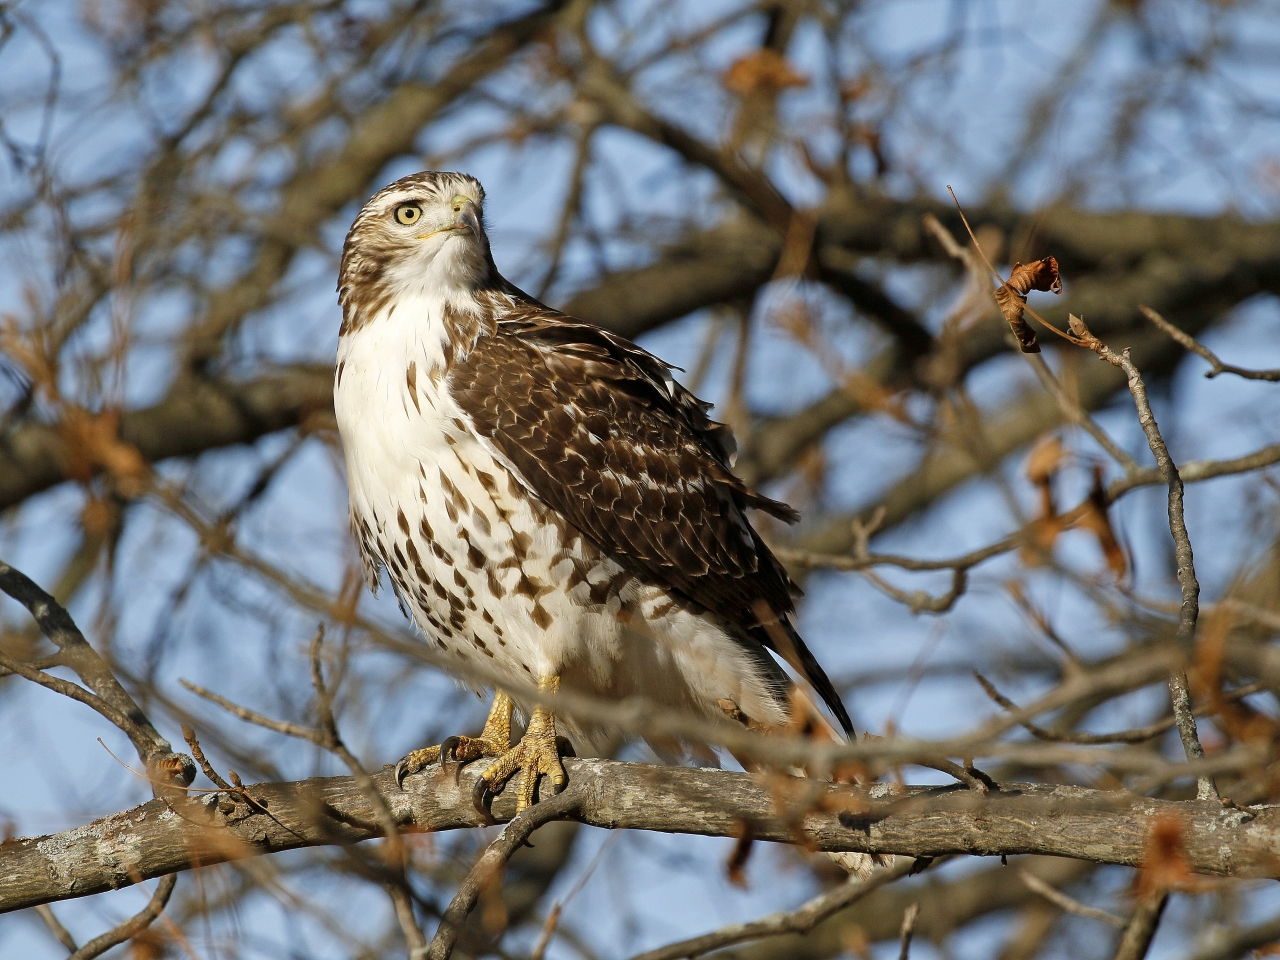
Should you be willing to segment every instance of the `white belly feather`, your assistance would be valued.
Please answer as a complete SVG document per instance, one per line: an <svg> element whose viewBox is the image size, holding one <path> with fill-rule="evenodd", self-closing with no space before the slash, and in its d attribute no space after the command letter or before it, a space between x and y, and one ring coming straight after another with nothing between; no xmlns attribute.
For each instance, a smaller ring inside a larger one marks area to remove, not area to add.
<svg viewBox="0 0 1280 960"><path fill-rule="evenodd" d="M785 708L777 703L743 649L717 623L677 602L660 586L637 579L567 527L529 493L496 451L471 429L470 422L442 387L444 337L440 318L425 299L401 298L391 316L381 315L340 339L334 401L346 458L353 528L367 558L385 566L403 605L438 651L460 666L465 682L468 663L528 682L559 674L562 686L612 698L640 695L676 708L714 714L719 699L731 699L753 718L770 723L785 723Z"/></svg>

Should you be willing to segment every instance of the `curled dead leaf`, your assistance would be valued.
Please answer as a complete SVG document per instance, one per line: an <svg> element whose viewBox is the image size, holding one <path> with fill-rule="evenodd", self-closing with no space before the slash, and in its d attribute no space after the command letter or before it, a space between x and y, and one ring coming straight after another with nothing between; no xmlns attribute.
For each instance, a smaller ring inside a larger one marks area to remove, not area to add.
<svg viewBox="0 0 1280 960"><path fill-rule="evenodd" d="M993 294L1023 353L1039 353L1040 348L1034 332L1024 317L1027 294L1033 290L1052 292L1059 295L1062 291L1062 284L1056 258L1048 257L1026 264L1016 262L1010 276Z"/></svg>
<svg viewBox="0 0 1280 960"><path fill-rule="evenodd" d="M1280 725L1276 718L1241 698L1228 696L1224 684L1226 676L1223 669L1228 642L1240 625L1238 613L1226 605L1212 608L1202 616L1195 653L1188 675L1194 702L1208 707L1217 728L1230 743L1243 743L1273 748L1280 743ZM1276 771L1260 772L1275 784Z"/></svg>
<svg viewBox="0 0 1280 960"><path fill-rule="evenodd" d="M118 511L104 498L91 494L86 500L81 513L81 527L90 538L100 538L105 536L115 527L119 520Z"/></svg>
<svg viewBox="0 0 1280 960"><path fill-rule="evenodd" d="M1023 296L1033 290L1062 294L1062 283L1056 258L1051 256L1025 264L1019 262L1015 263L1007 285Z"/></svg>
<svg viewBox="0 0 1280 960"><path fill-rule="evenodd" d="M1021 560L1028 565L1037 566L1044 562L1059 534L1068 527L1066 519L1058 515L1054 498L1053 481L1066 456L1066 452L1057 434L1050 434L1036 444L1028 456L1024 469L1025 475L1038 490L1039 512L1030 529L1030 537L1021 550Z"/></svg>

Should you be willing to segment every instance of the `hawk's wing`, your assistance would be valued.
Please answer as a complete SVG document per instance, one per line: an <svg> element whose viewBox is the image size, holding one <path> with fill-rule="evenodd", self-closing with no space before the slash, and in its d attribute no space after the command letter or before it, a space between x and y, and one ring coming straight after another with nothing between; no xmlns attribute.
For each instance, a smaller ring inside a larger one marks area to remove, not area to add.
<svg viewBox="0 0 1280 960"><path fill-rule="evenodd" d="M451 366L448 389L479 430L513 465L528 488L603 551L698 604L767 647L777 650L803 674L850 733L849 717L828 678L788 622L795 585L749 523L743 510L752 506L790 522L798 517L790 507L749 490L729 469L732 441L728 429L705 416L708 407L671 378L669 365L622 338L531 302L499 315L495 334L480 337L468 355Z"/></svg>

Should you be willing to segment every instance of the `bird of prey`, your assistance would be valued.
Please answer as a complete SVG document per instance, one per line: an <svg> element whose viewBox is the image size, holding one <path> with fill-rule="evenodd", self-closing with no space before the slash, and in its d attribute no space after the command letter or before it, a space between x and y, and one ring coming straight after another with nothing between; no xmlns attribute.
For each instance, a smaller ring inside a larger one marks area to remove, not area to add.
<svg viewBox="0 0 1280 960"><path fill-rule="evenodd" d="M343 313L335 374L335 406L348 470L351 526L372 588L384 569L400 602L444 660L473 682L478 670L499 688L482 733L410 753L397 768L397 780L438 760L492 758L478 781L482 800L514 780L519 810L535 801L540 776L558 790L566 783L556 723L580 746L597 733L586 723L572 728L545 705L533 706L522 738L512 743L513 698L502 689L504 678L545 691L576 690L617 701L637 696L659 708L777 728L788 724L806 699L770 651L781 656L849 734L850 719L829 679L792 626L794 584L747 518L751 509L794 522L793 509L750 489L731 471L732 437L702 402L672 378L672 367L619 335L548 308L504 279L495 266L483 223L484 192L478 180L460 173L422 172L393 182L366 202L345 239L338 288Z"/></svg>

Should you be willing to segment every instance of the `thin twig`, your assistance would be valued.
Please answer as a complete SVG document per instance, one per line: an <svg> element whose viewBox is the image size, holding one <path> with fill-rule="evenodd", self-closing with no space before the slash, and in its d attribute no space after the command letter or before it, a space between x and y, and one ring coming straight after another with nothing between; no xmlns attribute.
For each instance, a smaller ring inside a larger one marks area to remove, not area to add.
<svg viewBox="0 0 1280 960"><path fill-rule="evenodd" d="M1017 872L1020 878L1027 887L1061 908L1065 912L1102 921L1118 927L1124 927L1126 923L1124 919L1107 911L1087 905L1067 895L1021 867Z"/></svg>
<svg viewBox="0 0 1280 960"><path fill-rule="evenodd" d="M1120 938L1113 960L1142 960L1146 955L1168 900L1167 893L1162 892L1146 897L1138 902Z"/></svg>
<svg viewBox="0 0 1280 960"><path fill-rule="evenodd" d="M906 860L861 881L849 881L810 900L793 910L778 912L747 923L736 924L705 934L674 943L634 956L631 960L677 960L695 957L732 944L795 933L805 934L821 921L879 889L908 875L915 866L914 861Z"/></svg>
<svg viewBox="0 0 1280 960"><path fill-rule="evenodd" d="M441 922L426 954L427 960L447 960L451 956L459 934L483 892L497 884L502 870L511 857L539 827L550 821L567 817L581 803L579 794L572 785L562 793L533 805L507 824L499 835L483 852L465 878L443 915Z"/></svg>
<svg viewBox="0 0 1280 960"><path fill-rule="evenodd" d="M919 912L919 902L914 902L905 910L900 930L900 946L898 960L909 960L910 948L915 929L915 925Z"/></svg>
<svg viewBox="0 0 1280 960"><path fill-rule="evenodd" d="M88 690L7 657L0 658L0 666L90 706L122 731L129 739L153 783L188 785L194 777L195 768L190 758L175 752L167 740L159 734L139 705L122 686L108 665L87 641L67 611L32 580L5 562L0 561L0 590L26 607L46 638L60 648L60 663L74 670Z"/></svg>
<svg viewBox="0 0 1280 960"><path fill-rule="evenodd" d="M564 910L568 905L582 890L617 837L616 833L609 836L601 843L592 859L581 873L573 886L562 899L556 902L547 917L537 943L530 955L529 960L542 960L557 929Z"/></svg>
<svg viewBox="0 0 1280 960"><path fill-rule="evenodd" d="M186 742L191 750L195 760L206 777L220 789L238 798L255 811L269 814L267 807L250 793L234 770L229 771L230 782L223 778L205 755L193 729L184 723L181 728Z"/></svg>
<svg viewBox="0 0 1280 960"><path fill-rule="evenodd" d="M1206 360L1212 368L1204 374L1206 378L1213 378L1223 373L1228 373L1245 379L1276 382L1280 380L1280 369L1261 370L1244 368L1222 362L1216 354L1193 337L1171 323L1155 310L1146 306L1140 306L1139 311L1159 329L1182 346Z"/></svg>
<svg viewBox="0 0 1280 960"><path fill-rule="evenodd" d="M1131 474L1140 470L1138 463L1105 432L1075 398L1070 395L1048 365L1043 354L1024 354L1043 386L1054 398L1066 419L1087 432L1123 469L1126 474Z"/></svg>
<svg viewBox="0 0 1280 960"><path fill-rule="evenodd" d="M40 904L34 909L58 942L72 954L79 948L73 937L63 924L58 919L49 904Z"/></svg>
<svg viewBox="0 0 1280 960"><path fill-rule="evenodd" d="M1118 355L1090 332L1082 320L1072 314L1070 321L1071 332L1100 357L1123 372L1137 411L1139 421L1159 471L1168 486L1168 519L1175 550L1176 572L1181 594L1181 603L1176 641L1184 656L1189 659L1193 653L1199 612L1199 586L1194 565L1194 556L1185 521L1183 482L1160 431L1148 399L1145 384L1127 349ZM1168 683L1176 724L1188 760L1203 758L1204 751L1198 736L1184 669L1176 669L1170 672ZM1197 799L1216 799L1220 796L1211 777L1204 775L1197 778Z"/></svg>
<svg viewBox="0 0 1280 960"><path fill-rule="evenodd" d="M401 869L400 876L384 884L384 889L393 907L398 924L405 938L408 954L410 958L422 956L427 946L425 935L417 921L413 907L413 896L407 882L407 878Z"/></svg>
<svg viewBox="0 0 1280 960"><path fill-rule="evenodd" d="M774 552L788 564L812 568L817 567L854 571L876 566L892 566L911 571L967 570L988 560L1016 549L1024 543L1031 532L1031 525L984 546L958 556L935 559L924 559L894 554L872 553L857 553L857 531L855 531L855 551L839 554L823 553L779 546ZM1197 482L1254 471L1280 462L1280 444L1272 444L1236 458L1190 461L1180 467L1179 471L1184 483ZM1104 504L1109 507L1134 489L1166 482L1156 467L1121 476L1107 485ZM1071 518L1082 514L1087 501L1083 501L1075 507L1062 513L1062 518Z"/></svg>
<svg viewBox="0 0 1280 960"><path fill-rule="evenodd" d="M1095 745L1117 743L1141 743L1163 734L1177 723L1175 716L1137 728L1101 734L1093 734L1074 731L1056 731L1045 728L1024 719L1019 721L1019 725L1038 739L1053 742L1071 743ZM973 671L973 675L989 698L1003 708L1011 711L1022 710L1016 703L1002 694L989 679L979 672ZM1235 702L1267 688L1260 682L1253 682L1223 694L1223 702ZM1194 712L1197 717L1211 714L1212 707L1199 707Z"/></svg>
<svg viewBox="0 0 1280 960"><path fill-rule="evenodd" d="M1249 951L1272 945L1280 938L1280 916L1274 916L1256 925L1242 929L1237 925L1223 925L1211 931L1208 937L1184 960L1234 960L1249 955Z"/></svg>
<svg viewBox="0 0 1280 960"><path fill-rule="evenodd" d="M187 724L182 724L181 729L185 740L195 761L207 778L219 788L229 792L235 792L235 788L223 778L207 759L193 729Z"/></svg>
<svg viewBox="0 0 1280 960"><path fill-rule="evenodd" d="M183 678L179 678L179 683L195 694L221 707L228 712L245 721L285 735L309 741L321 746L325 746L323 734L316 729L292 722L275 720L249 708L240 705L216 693Z"/></svg>
<svg viewBox="0 0 1280 960"><path fill-rule="evenodd" d="M160 916L168 902L177 882L178 874L171 874L160 879L155 891L146 906L134 915L110 930L89 941L72 954L69 960L89 960L100 955L115 946L135 937L149 926Z"/></svg>
<svg viewBox="0 0 1280 960"><path fill-rule="evenodd" d="M396 818L368 772L346 745L340 734L333 706L335 692L331 690L324 677L322 657L325 634L324 626L321 622L313 635L309 650L311 680L316 696L316 707L319 717L317 731L320 744L340 758L354 776L362 791L367 795L386 836L383 854L378 864L387 875L382 885L391 900L394 912L405 939L410 957L421 956L427 945L425 934L418 923L413 911L413 894L405 868L406 850Z"/></svg>

